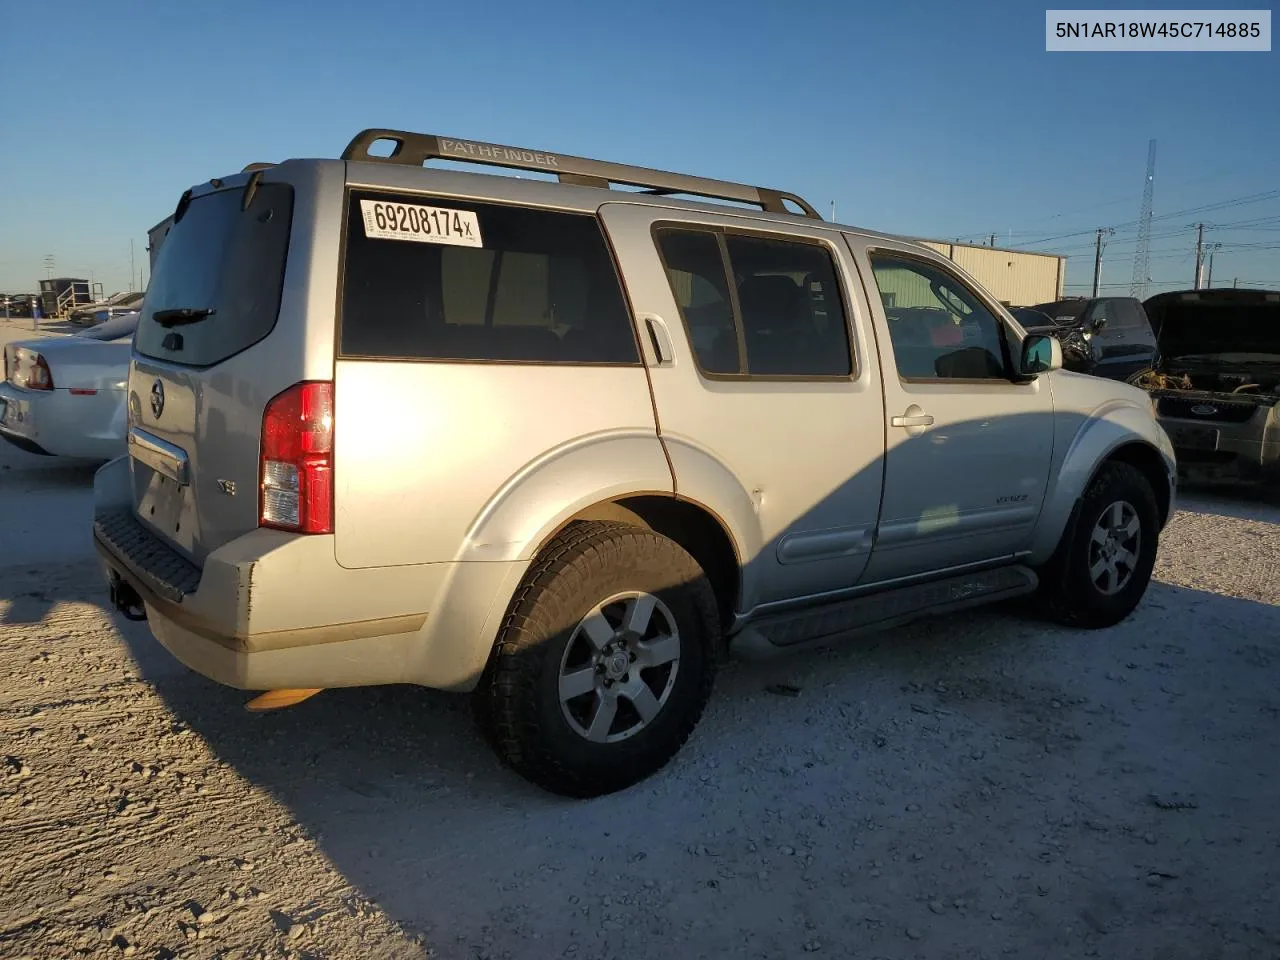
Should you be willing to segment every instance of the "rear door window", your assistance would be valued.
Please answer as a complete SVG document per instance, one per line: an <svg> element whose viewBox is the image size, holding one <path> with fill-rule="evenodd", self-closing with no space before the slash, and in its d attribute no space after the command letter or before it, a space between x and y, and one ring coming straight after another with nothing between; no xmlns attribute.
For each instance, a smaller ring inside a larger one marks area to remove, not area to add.
<svg viewBox="0 0 1280 960"><path fill-rule="evenodd" d="M799 377L845 378L853 373L848 327L834 262L828 249L818 242L743 234L717 229L662 227L655 232L658 247L700 369L706 375L754 378Z"/></svg>
<svg viewBox="0 0 1280 960"><path fill-rule="evenodd" d="M349 200L340 343L344 357L543 363L639 364L637 343L614 263L595 216L461 200L352 191Z"/></svg>
<svg viewBox="0 0 1280 960"><path fill-rule="evenodd" d="M135 347L142 355L187 366L204 367L220 363L265 338L275 326L279 311L293 205L293 188L285 183L262 183L247 210L242 208L244 189L227 189L195 197L168 233L147 289L145 314L138 323ZM167 324L156 319L167 311L194 311L198 316L193 323Z"/></svg>

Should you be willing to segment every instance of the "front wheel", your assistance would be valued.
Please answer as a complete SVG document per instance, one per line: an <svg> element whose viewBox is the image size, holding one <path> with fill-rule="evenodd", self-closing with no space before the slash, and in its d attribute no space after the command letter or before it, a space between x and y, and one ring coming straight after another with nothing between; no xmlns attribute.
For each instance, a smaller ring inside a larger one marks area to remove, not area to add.
<svg viewBox="0 0 1280 960"><path fill-rule="evenodd" d="M1041 574L1044 592L1056 617L1069 624L1089 628L1109 627L1127 618L1141 600L1149 584L1157 554L1160 510L1150 484L1140 471L1127 463L1114 462L1105 464L1094 478L1082 499L1076 524L1067 530L1054 558Z"/></svg>
<svg viewBox="0 0 1280 960"><path fill-rule="evenodd" d="M631 786L662 768L684 744L701 716L711 691L718 617L714 595L704 572L678 544L643 528L617 523L582 522L573 524L535 561L515 597L478 690L476 712L487 738L504 761L524 777L550 791L576 797L598 796Z"/></svg>

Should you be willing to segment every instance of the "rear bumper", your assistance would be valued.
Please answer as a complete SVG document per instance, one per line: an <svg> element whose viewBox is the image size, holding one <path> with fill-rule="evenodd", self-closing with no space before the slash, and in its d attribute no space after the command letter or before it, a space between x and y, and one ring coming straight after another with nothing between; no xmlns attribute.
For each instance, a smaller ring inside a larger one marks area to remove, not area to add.
<svg viewBox="0 0 1280 960"><path fill-rule="evenodd" d="M125 392L121 390L100 390L90 395L79 395L62 388L46 391L21 390L8 383L0 383L0 407L4 417L0 424L0 436L17 446L30 452L76 459L104 461L120 455L124 450Z"/></svg>
<svg viewBox="0 0 1280 960"><path fill-rule="evenodd" d="M508 601L528 562L469 562L352 570L337 565L332 537L296 535L257 529L217 549L199 569L140 524L118 494L127 488L127 457L105 465L95 479L94 540L118 606L136 597L157 640L186 666L217 682L240 689L319 688L409 683L451 690L471 690L479 680Z"/></svg>

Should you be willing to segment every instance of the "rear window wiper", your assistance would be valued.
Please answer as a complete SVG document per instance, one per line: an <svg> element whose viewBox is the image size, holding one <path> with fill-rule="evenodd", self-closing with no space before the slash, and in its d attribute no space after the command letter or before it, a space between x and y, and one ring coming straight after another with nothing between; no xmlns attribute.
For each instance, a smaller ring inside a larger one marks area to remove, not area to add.
<svg viewBox="0 0 1280 960"><path fill-rule="evenodd" d="M161 326L170 327L193 324L217 313L215 308L172 308L155 311L152 315L152 319Z"/></svg>

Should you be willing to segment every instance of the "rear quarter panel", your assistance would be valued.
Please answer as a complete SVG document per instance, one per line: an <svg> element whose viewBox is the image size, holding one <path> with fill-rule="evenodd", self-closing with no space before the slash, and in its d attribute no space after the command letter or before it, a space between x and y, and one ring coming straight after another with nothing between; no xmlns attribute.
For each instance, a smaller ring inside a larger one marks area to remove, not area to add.
<svg viewBox="0 0 1280 960"><path fill-rule="evenodd" d="M338 562L347 568L470 560L526 559L544 535L584 506L625 493L674 491L671 474L658 437L644 368L414 361L338 360L335 396L335 531Z"/></svg>

